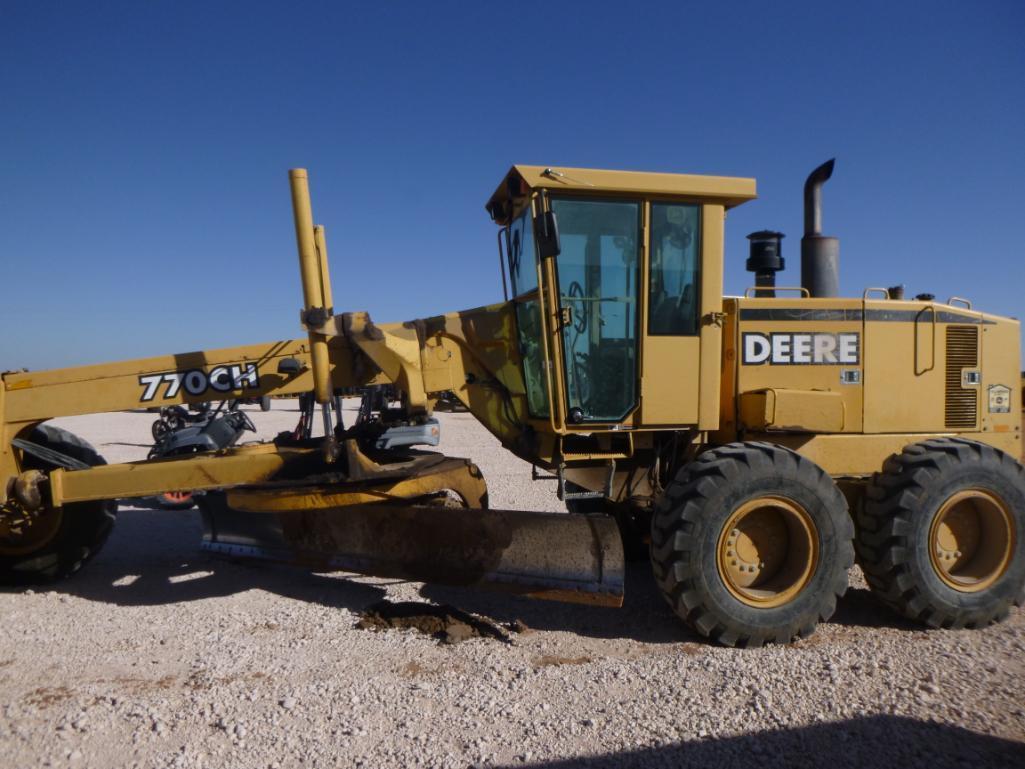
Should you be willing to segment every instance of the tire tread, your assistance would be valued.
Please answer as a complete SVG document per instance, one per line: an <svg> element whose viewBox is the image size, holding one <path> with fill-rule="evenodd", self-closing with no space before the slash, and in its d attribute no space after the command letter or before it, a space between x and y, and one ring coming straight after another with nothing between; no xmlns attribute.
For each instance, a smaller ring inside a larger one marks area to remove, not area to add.
<svg viewBox="0 0 1025 769"><path fill-rule="evenodd" d="M869 482L863 504L857 515L857 534L855 542L858 559L870 587L879 600L899 614L932 627L949 628L985 626L1006 617L1012 603L1021 605L1024 591L1019 590L1016 599L995 602L983 612L976 609L959 611L932 599L910 565L917 545L912 539L916 516L921 515L921 498L940 478L962 467L973 465L998 468L1025 490L1025 470L1013 457L990 445L962 438L952 437L931 439L907 446L902 452L891 456Z"/></svg>
<svg viewBox="0 0 1025 769"><path fill-rule="evenodd" d="M64 578L76 572L100 551L110 534L116 519L117 505L116 501L98 501L71 504L67 506L70 514L65 516L55 537L33 553L0 557L0 584L9 585L47 584ZM92 466L105 465L106 461L90 443L68 431L48 423L34 426L28 439L80 460ZM36 460L34 465L47 465Z"/></svg>
<svg viewBox="0 0 1025 769"><path fill-rule="evenodd" d="M756 647L768 642L784 642L811 634L818 622L826 620L835 612L837 599L847 590L847 571L854 562L854 524L847 512L846 500L830 477L812 461L786 448L766 442L746 442L730 444L707 451L683 468L656 505L652 521L651 558L655 579L668 603L684 620L704 636L728 646ZM748 475L770 472L794 478L825 499L828 509L834 511L839 543L839 560L832 567L835 573L828 581L828 595L823 595L811 616L796 616L782 629L755 630L735 618L717 615L709 605L697 581L702 564L690 561L689 554L694 535L712 497L723 488Z"/></svg>

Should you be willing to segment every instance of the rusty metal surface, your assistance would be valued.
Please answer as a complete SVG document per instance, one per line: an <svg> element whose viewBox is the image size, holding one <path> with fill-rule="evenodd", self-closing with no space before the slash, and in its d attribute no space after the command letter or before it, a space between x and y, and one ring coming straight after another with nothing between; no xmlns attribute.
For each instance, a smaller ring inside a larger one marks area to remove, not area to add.
<svg viewBox="0 0 1025 769"><path fill-rule="evenodd" d="M610 517L513 511L382 504L366 504L320 509L262 513L248 512L223 506L205 510L204 549L236 556L251 556L296 563L320 570L336 569L377 576L454 585L498 588L541 598L614 606L622 605L625 561L617 526Z"/></svg>

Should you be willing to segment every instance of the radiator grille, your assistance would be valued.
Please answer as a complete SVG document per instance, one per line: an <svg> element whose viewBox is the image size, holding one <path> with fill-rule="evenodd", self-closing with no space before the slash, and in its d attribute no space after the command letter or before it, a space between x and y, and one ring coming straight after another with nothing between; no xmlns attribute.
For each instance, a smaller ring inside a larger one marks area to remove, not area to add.
<svg viewBox="0 0 1025 769"><path fill-rule="evenodd" d="M962 369L978 369L978 328L973 326L948 326L946 332L946 376L945 423L947 428L976 428L978 413L978 387L963 388L962 383Z"/></svg>

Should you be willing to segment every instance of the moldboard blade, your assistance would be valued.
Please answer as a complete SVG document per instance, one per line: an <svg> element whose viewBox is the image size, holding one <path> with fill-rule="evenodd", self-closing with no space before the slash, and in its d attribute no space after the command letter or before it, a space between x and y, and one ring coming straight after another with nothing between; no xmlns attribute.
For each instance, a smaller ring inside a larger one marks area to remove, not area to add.
<svg viewBox="0 0 1025 769"><path fill-rule="evenodd" d="M337 569L370 575L444 584L507 590L537 598L613 606L622 605L624 580L624 557L619 531L613 519L606 516L381 504L350 505L323 509L255 513L227 507L222 498L213 495L203 507L204 529L203 549L234 556L256 557L300 564L319 570Z"/></svg>

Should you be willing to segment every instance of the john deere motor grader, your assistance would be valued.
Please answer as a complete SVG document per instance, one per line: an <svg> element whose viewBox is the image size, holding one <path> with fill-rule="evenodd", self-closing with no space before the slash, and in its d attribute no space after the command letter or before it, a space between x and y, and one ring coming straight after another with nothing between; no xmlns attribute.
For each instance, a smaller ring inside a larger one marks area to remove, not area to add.
<svg viewBox="0 0 1025 769"><path fill-rule="evenodd" d="M1019 322L977 311L965 300L904 299L898 290L868 289L859 298L838 297L838 241L821 234L821 190L833 161L813 171L806 184L801 288L775 288L775 273L783 267L779 232L753 233L749 263L757 285L743 297L722 296L724 218L728 210L756 197L754 179L513 166L485 206L496 223L506 302L397 324L376 325L364 312L333 313L324 229L313 224L305 170L289 174L304 296L301 339L51 371L5 373L2 380L0 577L9 584L70 575L100 548L112 525L117 499L203 489L204 547L216 552L284 559L317 568L503 588L532 596L618 605L623 595L624 554L645 543L659 587L675 612L702 634L725 644L753 645L805 636L833 612L856 556L878 598L906 615L935 627L982 626L1005 617L1025 586L1025 472L1021 465ZM61 416L237 397L307 394L299 429L270 443L108 466L89 445L44 421ZM551 478L571 512L554 514L488 509L485 481L474 463L409 446L436 442L435 397L452 392L507 450L532 463L536 476ZM337 393L380 383L392 385L402 400L371 423L343 424ZM403 445L380 441L381 429L401 431Z"/></svg>

